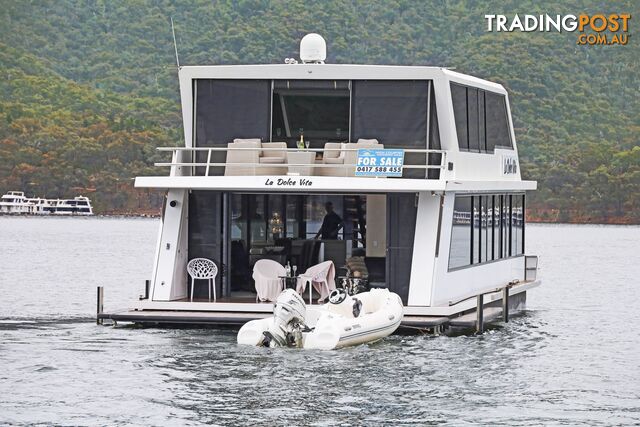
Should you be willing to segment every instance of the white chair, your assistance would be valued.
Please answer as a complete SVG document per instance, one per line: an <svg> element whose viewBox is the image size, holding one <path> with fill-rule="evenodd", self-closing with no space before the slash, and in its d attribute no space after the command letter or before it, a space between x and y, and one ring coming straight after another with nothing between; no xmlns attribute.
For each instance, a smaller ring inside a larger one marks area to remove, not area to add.
<svg viewBox="0 0 640 427"><path fill-rule="evenodd" d="M228 150L226 156L225 176L231 176L256 175L256 166L259 162L261 151L261 143L259 138L251 139L235 139L233 143L227 143Z"/></svg>
<svg viewBox="0 0 640 427"><path fill-rule="evenodd" d="M297 292L302 295L305 291L306 287L309 286L309 304L312 304L312 291L314 287L320 295L319 301L326 299L332 290L336 289L335 282L335 267L332 261L326 261L308 268L306 272L298 277L296 289Z"/></svg>
<svg viewBox="0 0 640 427"><path fill-rule="evenodd" d="M215 278L218 272L218 267L213 261L205 258L194 258L188 262L187 267L188 274L191 278L191 302L193 302L194 288L194 284L196 279L208 280L209 297L209 301L211 301L211 290L213 287L214 303L216 299Z"/></svg>
<svg viewBox="0 0 640 427"><path fill-rule="evenodd" d="M268 259L260 259L255 263L253 270L253 277L257 294L256 301L275 301L283 289L283 282L280 276L286 276L286 269L278 262Z"/></svg>

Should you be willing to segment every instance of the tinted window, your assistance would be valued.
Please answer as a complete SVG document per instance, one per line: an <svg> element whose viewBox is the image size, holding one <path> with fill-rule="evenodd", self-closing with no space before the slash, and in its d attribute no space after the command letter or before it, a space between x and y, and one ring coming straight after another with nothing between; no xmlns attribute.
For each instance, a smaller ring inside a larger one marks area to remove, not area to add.
<svg viewBox="0 0 640 427"><path fill-rule="evenodd" d="M491 260L491 240L492 234L490 233L491 225L491 208L489 204L491 200L491 196L482 196L481 199L482 206L481 215L481 224L480 228L481 232L481 262L483 262Z"/></svg>
<svg viewBox="0 0 640 427"><path fill-rule="evenodd" d="M479 196L474 196L476 197L472 197L473 201L473 230L472 228L473 253L472 264L481 263L480 253L481 255L480 246L481 248L482 236L480 231L481 229L481 201Z"/></svg>
<svg viewBox="0 0 640 427"><path fill-rule="evenodd" d="M486 116L486 138L488 147L499 147L512 148L511 140L507 118L506 101L504 96L490 92L485 92Z"/></svg>
<svg viewBox="0 0 640 427"><path fill-rule="evenodd" d="M493 259L499 259L501 256L501 230L500 232L501 222L500 217L502 202L502 196L498 195L493 197L494 201L493 212Z"/></svg>
<svg viewBox="0 0 640 427"><path fill-rule="evenodd" d="M511 239L512 243L511 248L511 255L515 256L524 254L523 253L524 218L523 201L523 195L512 195L512 203L511 222L512 228Z"/></svg>
<svg viewBox="0 0 640 427"><path fill-rule="evenodd" d="M273 119L272 140L276 141L295 140L299 139L301 132L306 139L322 139L322 143L332 140L347 140L349 130L349 91L334 91L322 93L288 91L273 94Z"/></svg>
<svg viewBox="0 0 640 427"><path fill-rule="evenodd" d="M502 210L502 242L503 248L502 257L506 257L510 256L510 232L511 222L510 213L511 195L505 195Z"/></svg>
<svg viewBox="0 0 640 427"><path fill-rule="evenodd" d="M455 122L459 148L462 150L468 150L469 146L467 126L467 91L465 86L455 84L451 84L452 101L453 105Z"/></svg>
<svg viewBox="0 0 640 427"><path fill-rule="evenodd" d="M478 134L480 151L481 150L493 152L493 146L489 147L486 142L485 119L485 91L480 90L478 94Z"/></svg>
<svg viewBox="0 0 640 427"><path fill-rule="evenodd" d="M368 81L353 81L353 99L352 128L351 141L356 142L359 138L375 138L386 148L413 148L426 149L427 139L427 112L429 88L430 81L413 81L409 80L399 81L386 80ZM405 153L404 165L425 165L427 160L425 153ZM402 176L406 178L425 178L425 169L404 168Z"/></svg>
<svg viewBox="0 0 640 427"><path fill-rule="evenodd" d="M235 138L261 138L268 141L269 135L270 107L270 80L195 80L196 147L206 147L216 145L225 145Z"/></svg>
<svg viewBox="0 0 640 427"><path fill-rule="evenodd" d="M467 118L468 126L468 138L470 151L480 151L478 128L478 90L474 88L467 88L467 102L468 120Z"/></svg>
<svg viewBox="0 0 640 427"><path fill-rule="evenodd" d="M470 264L471 245L471 196L457 196L455 200L454 207L451 238L449 262L449 268L454 268L466 266Z"/></svg>
<svg viewBox="0 0 640 427"><path fill-rule="evenodd" d="M432 84L431 90L429 130L429 149L440 150L441 148L437 111L435 100L435 95L433 86ZM440 165L442 154L436 153L430 153L428 161L428 165ZM440 175L440 169L429 169L427 175L428 179L439 179Z"/></svg>
<svg viewBox="0 0 640 427"><path fill-rule="evenodd" d="M396 81L379 80L375 81L353 81L353 105L352 124L353 128L351 140L355 142L360 138L375 138L387 148L397 147L412 148L426 148L427 132L427 117L428 89L429 81Z"/></svg>
<svg viewBox="0 0 640 427"><path fill-rule="evenodd" d="M451 83L452 100L459 146L460 150L469 150L475 152L494 152L495 147L512 148L505 96L473 87L467 87L459 84Z"/></svg>

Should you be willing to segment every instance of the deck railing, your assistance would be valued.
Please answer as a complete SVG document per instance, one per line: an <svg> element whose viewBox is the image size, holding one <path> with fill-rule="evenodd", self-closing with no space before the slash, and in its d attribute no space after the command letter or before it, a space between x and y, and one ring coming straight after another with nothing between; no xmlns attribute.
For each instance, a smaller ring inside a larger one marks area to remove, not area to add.
<svg viewBox="0 0 640 427"><path fill-rule="evenodd" d="M310 175L337 176L341 177L355 176L357 156L352 163L323 163L322 158L318 159L318 154L323 154L329 152L356 152L361 149L376 149L371 147L361 148L311 148L307 149L287 148L263 148L259 149L251 147L158 147L157 151L173 153L171 162L155 162L156 167L171 167L173 176L177 167L194 167L193 175L203 176L220 175L249 175L273 175L273 169L284 169L283 175L306 175L308 174L295 172L301 168L310 170ZM440 172L431 177L428 170L441 171L445 169L446 161L446 154L445 150L423 149L403 149L405 156L403 167L403 172L407 170L425 171L410 178L426 178L439 179ZM224 162L211 159L218 153L227 153L232 151L256 153L257 152L315 153L312 162L299 162L289 163L286 158L284 163L238 162ZM422 162L413 162L408 163L406 154L423 155ZM237 173L238 168L246 173ZM235 167L237 172L230 173ZM215 169L217 173L211 173Z"/></svg>

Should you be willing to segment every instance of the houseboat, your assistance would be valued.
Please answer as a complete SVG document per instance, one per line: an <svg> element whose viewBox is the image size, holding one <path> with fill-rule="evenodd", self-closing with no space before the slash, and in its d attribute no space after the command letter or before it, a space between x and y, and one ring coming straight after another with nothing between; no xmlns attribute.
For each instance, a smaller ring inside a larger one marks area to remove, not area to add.
<svg viewBox="0 0 640 427"><path fill-rule="evenodd" d="M72 199L60 199L30 198L26 197L22 191L10 191L0 197L0 214L23 215L58 215L62 216L73 215L78 215L82 216L93 215L93 211L90 199L84 196L77 196Z"/></svg>
<svg viewBox="0 0 640 427"><path fill-rule="evenodd" d="M507 91L499 84L438 67L325 64L326 46L318 35L308 35L301 44L301 61L287 59L283 65L180 66L179 78L185 146L158 148L172 157L155 166L169 168L168 175L137 177L135 187L166 190L152 272L144 295L124 310L106 314L99 309L98 318L141 323L236 324L271 315L274 303L257 297L253 271L257 262L266 258L285 266L296 266L299 273L318 263L329 260L335 265L337 282L358 278L370 287L387 288L400 296L404 305L403 326L437 330L448 327L471 325L524 307L527 291L539 285L536 257L525 253L525 192L536 189L536 182L522 180ZM186 267L193 258L206 258L216 264L212 298L207 280L192 282ZM328 215L340 224L329 233L323 224ZM313 298L308 303L322 303Z"/></svg>

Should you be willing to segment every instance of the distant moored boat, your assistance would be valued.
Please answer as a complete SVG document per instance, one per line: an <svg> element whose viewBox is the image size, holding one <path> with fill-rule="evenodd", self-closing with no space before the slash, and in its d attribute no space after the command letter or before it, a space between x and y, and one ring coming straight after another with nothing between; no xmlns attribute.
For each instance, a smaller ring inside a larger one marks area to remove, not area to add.
<svg viewBox="0 0 640 427"><path fill-rule="evenodd" d="M16 191L10 191L0 197L0 214L25 215L94 215L89 197L77 196L72 199L61 199L29 198L25 197L24 192Z"/></svg>

